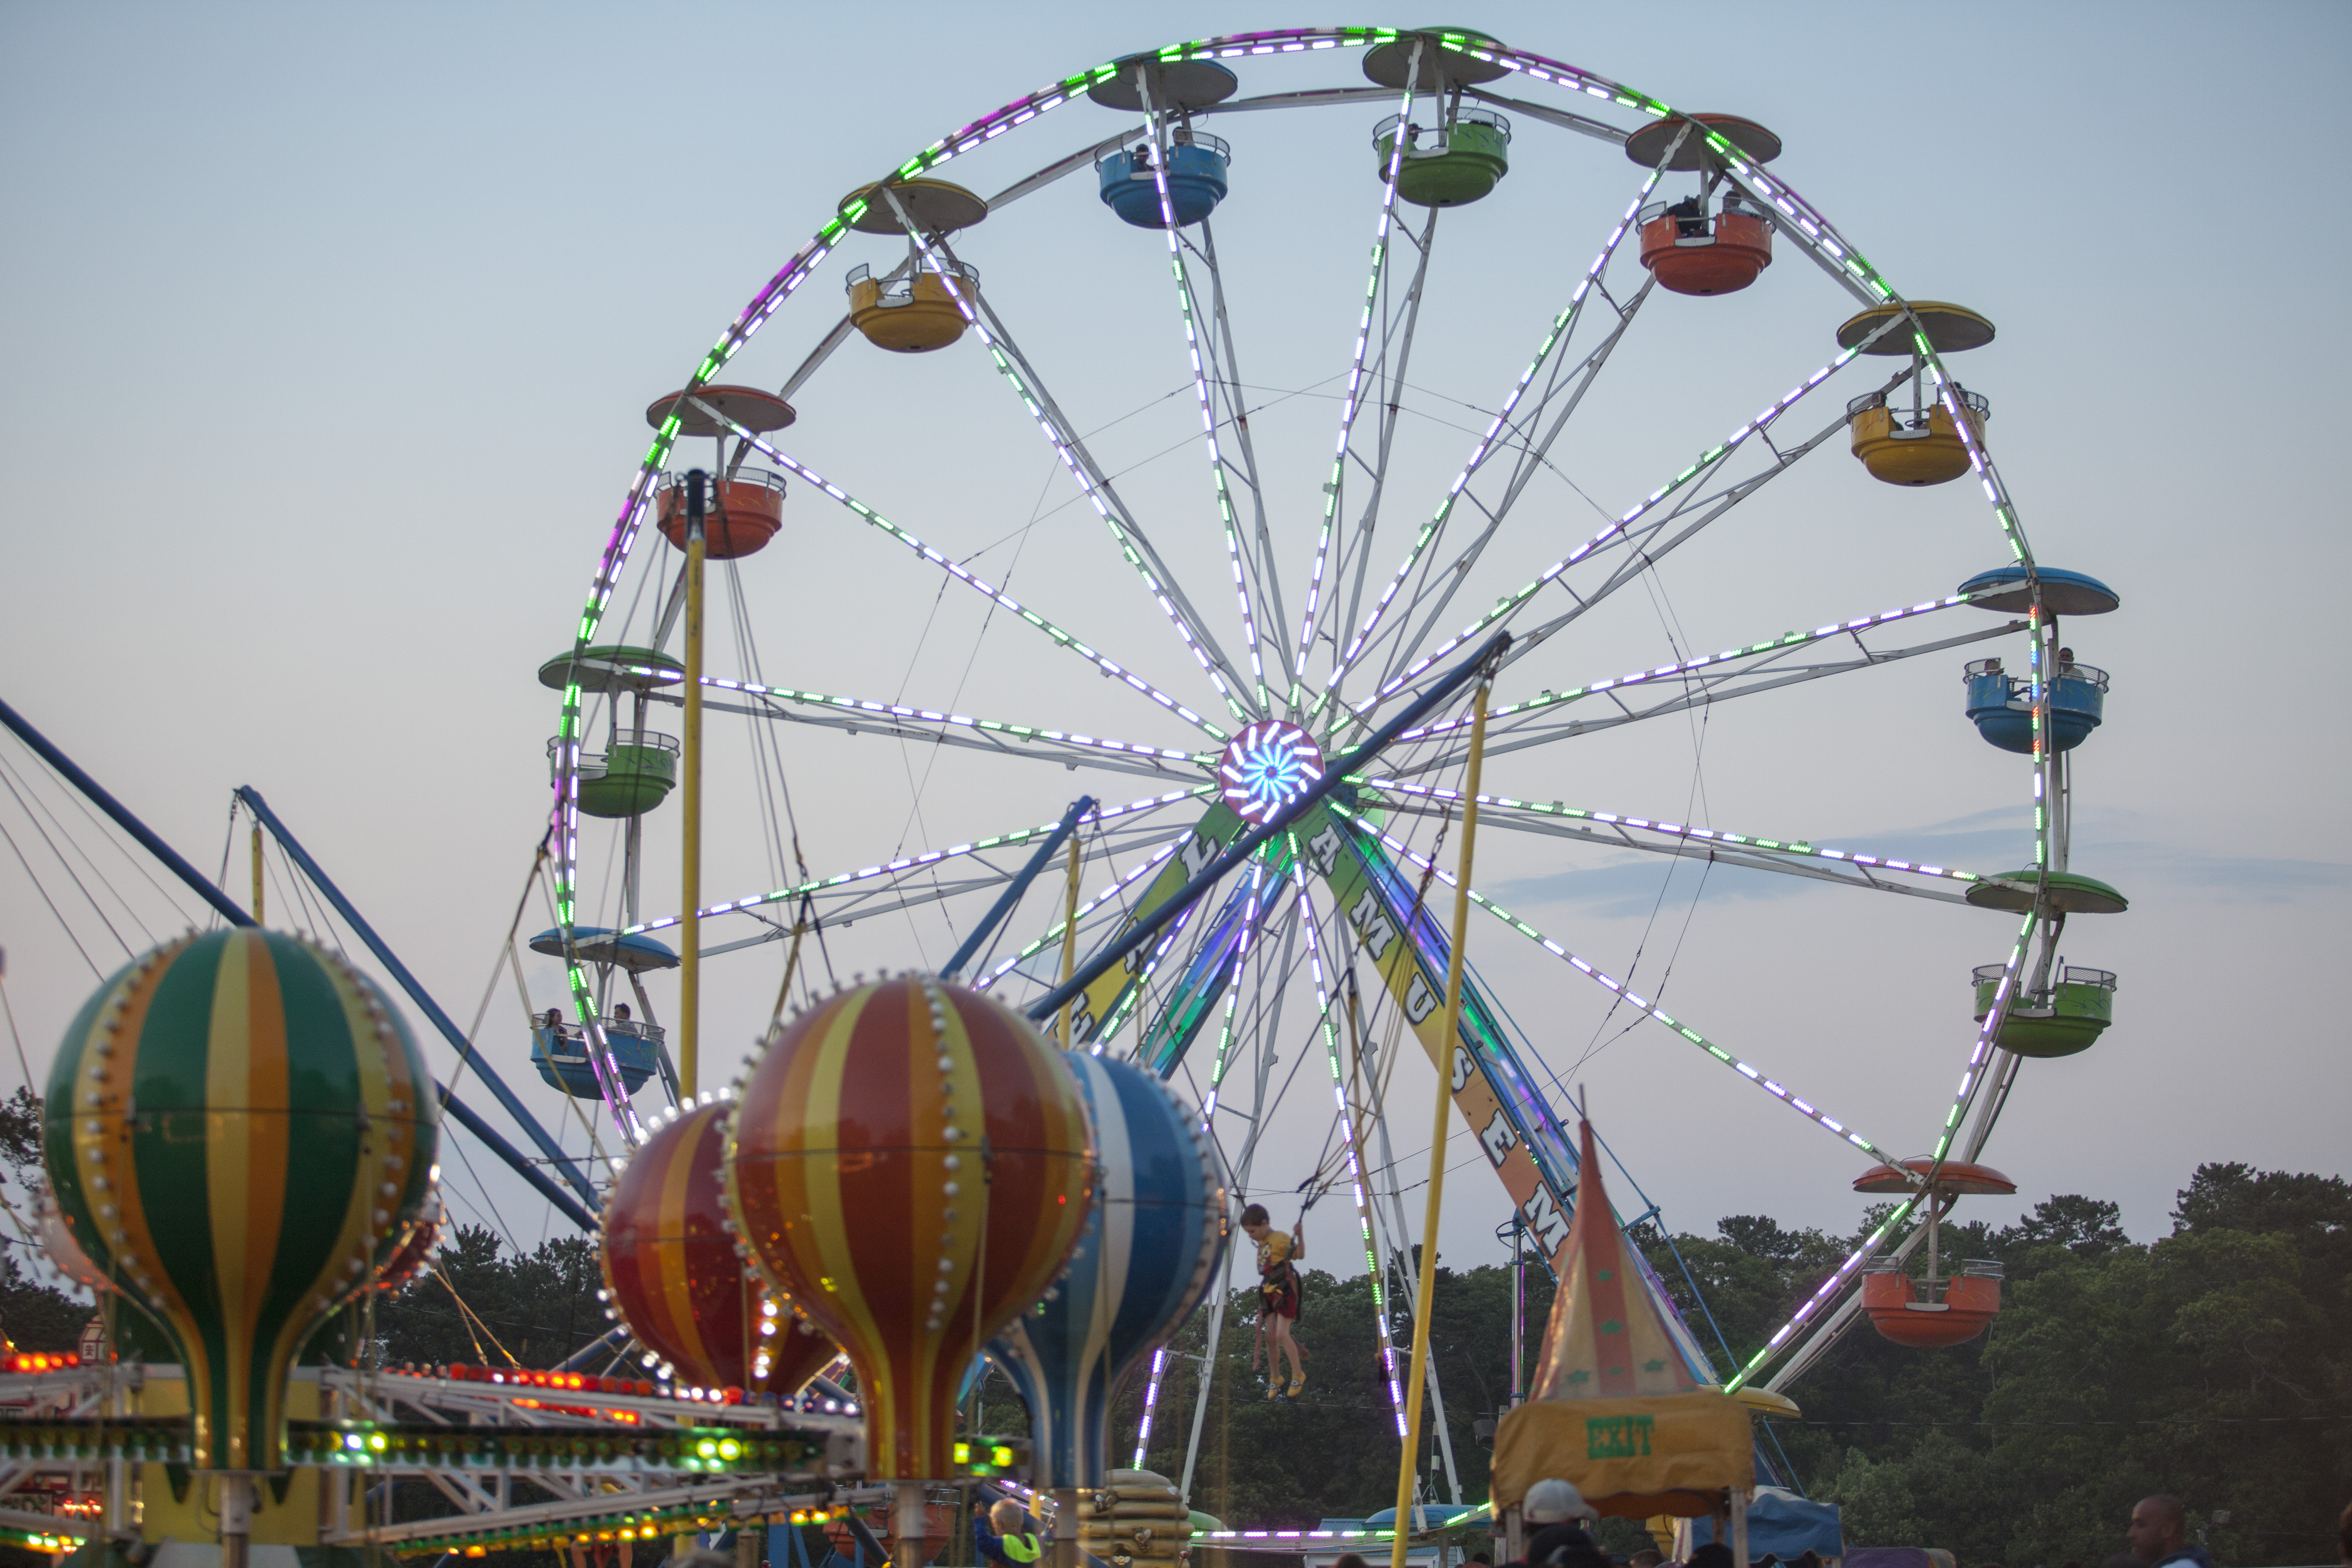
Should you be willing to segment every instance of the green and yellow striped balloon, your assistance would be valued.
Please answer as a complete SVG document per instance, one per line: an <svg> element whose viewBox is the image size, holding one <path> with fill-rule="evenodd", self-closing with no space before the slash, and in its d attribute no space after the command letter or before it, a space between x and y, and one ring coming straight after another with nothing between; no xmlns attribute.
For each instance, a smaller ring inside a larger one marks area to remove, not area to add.
<svg viewBox="0 0 2352 1568"><path fill-rule="evenodd" d="M242 1472L279 1469L287 1372L314 1328L371 1283L424 1219L437 1174L437 1112L431 1079L407 1027L372 983L333 954L289 935L243 929L184 938L151 952L109 979L72 1021L52 1068L46 1108L45 1160L64 1225L109 1282L140 1300L178 1341L190 1386L195 1468Z"/></svg>

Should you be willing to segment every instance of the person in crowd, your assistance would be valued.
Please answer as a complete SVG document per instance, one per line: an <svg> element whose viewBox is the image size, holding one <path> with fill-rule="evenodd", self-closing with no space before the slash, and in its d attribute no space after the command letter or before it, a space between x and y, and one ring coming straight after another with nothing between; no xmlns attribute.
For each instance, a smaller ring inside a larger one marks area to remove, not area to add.
<svg viewBox="0 0 2352 1568"><path fill-rule="evenodd" d="M2149 1568L2163 1568L2164 1564L2183 1561L2201 1568L2213 1568L2212 1561L2203 1546L2186 1540L2187 1520L2185 1506L2177 1496L2159 1494L2142 1499L2134 1508L2126 1533L2126 1544L2133 1556Z"/></svg>
<svg viewBox="0 0 2352 1568"><path fill-rule="evenodd" d="M2348 1504L2339 1516L2338 1526L2339 1554L2340 1562L2347 1568L2352 1568L2352 1504Z"/></svg>
<svg viewBox="0 0 2352 1568"><path fill-rule="evenodd" d="M1531 1568L1609 1568L1610 1559L1599 1549L1587 1527L1598 1515L1573 1483L1562 1479L1547 1479L1531 1485L1522 1501L1522 1517L1529 1531L1525 1562Z"/></svg>
<svg viewBox="0 0 2352 1568"><path fill-rule="evenodd" d="M1271 1232L1268 1210L1255 1202L1245 1208L1241 1217L1242 1228L1255 1245L1260 1284L1260 1329L1269 1337L1268 1398L1296 1398L1304 1391L1303 1354L1292 1333L1300 1306L1299 1277L1293 1258L1299 1250L1297 1236ZM1292 1371L1286 1383L1282 1375L1282 1363L1286 1354Z"/></svg>
<svg viewBox="0 0 2352 1568"><path fill-rule="evenodd" d="M1627 1568L1659 1568L1663 1561L1662 1553L1653 1548L1643 1548L1633 1553L1627 1561Z"/></svg>
<svg viewBox="0 0 2352 1568"><path fill-rule="evenodd" d="M1331 1568L1370 1568L1365 1559L1359 1554L1353 1553L1347 1553L1337 1559Z"/></svg>
<svg viewBox="0 0 2352 1568"><path fill-rule="evenodd" d="M1730 1546L1718 1542L1708 1542L1696 1546L1693 1551L1685 1568L1736 1568Z"/></svg>
<svg viewBox="0 0 2352 1568"><path fill-rule="evenodd" d="M982 1564L994 1564L1001 1568L1028 1568L1038 1562L1042 1552L1039 1539L1021 1502L1004 1498L993 1503L985 1514L974 1514L973 1527L978 1560Z"/></svg>

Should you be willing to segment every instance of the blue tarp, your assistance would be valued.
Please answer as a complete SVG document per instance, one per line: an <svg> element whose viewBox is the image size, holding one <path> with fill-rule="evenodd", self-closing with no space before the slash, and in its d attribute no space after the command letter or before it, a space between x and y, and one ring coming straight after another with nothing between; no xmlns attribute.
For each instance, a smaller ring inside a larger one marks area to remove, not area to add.
<svg viewBox="0 0 2352 1568"><path fill-rule="evenodd" d="M1771 1554L1785 1563L1811 1550L1824 1559L1844 1555L1837 1505L1809 1501L1784 1489L1759 1486L1747 1510L1750 1561ZM1702 1517L1692 1520L1693 1546L1713 1540L1710 1520Z"/></svg>

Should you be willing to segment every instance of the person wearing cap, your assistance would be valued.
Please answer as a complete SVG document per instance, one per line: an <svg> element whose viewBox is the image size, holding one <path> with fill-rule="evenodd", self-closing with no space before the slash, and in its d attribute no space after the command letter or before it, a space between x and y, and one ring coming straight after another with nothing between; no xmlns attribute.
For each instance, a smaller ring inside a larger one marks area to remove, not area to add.
<svg viewBox="0 0 2352 1568"><path fill-rule="evenodd" d="M1574 1483L1557 1478L1539 1480L1528 1489L1522 1501L1522 1517L1530 1530L1525 1561L1528 1568L1600 1568L1609 1563L1585 1526L1598 1517Z"/></svg>

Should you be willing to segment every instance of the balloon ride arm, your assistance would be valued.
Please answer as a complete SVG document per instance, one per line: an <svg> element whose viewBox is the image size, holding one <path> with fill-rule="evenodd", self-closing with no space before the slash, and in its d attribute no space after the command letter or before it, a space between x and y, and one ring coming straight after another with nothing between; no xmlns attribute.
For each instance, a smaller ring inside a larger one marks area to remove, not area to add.
<svg viewBox="0 0 2352 1568"><path fill-rule="evenodd" d="M1078 822L1097 805L1093 797L1084 795L1071 805L1056 828L1041 845L970 933L940 973L942 979L953 980L978 953L994 930L1019 901L1031 882L1067 838L1076 831Z"/></svg>
<svg viewBox="0 0 2352 1568"><path fill-rule="evenodd" d="M579 1194L582 1205L560 1204L568 1216L592 1233L596 1227L588 1212L600 1201L589 1181L445 1013L252 787L239 786L236 795L268 827L280 845L459 1055L535 1143L551 1164ZM478 1132L475 1121L460 1120Z"/></svg>
<svg viewBox="0 0 2352 1568"><path fill-rule="evenodd" d="M1359 748L1333 761L1311 785L1265 819L1263 825L1236 841L1226 853L1098 953L1078 966L1073 976L1027 1009L1031 1020L1047 1019L1129 954L1140 948L1214 884L1250 858L1261 846L1281 834L1400 735L1446 702L1460 688L1500 658L1512 644L1512 633L1501 630L1474 656L1435 681Z"/></svg>
<svg viewBox="0 0 2352 1568"><path fill-rule="evenodd" d="M5 701L0 701L0 721L234 927L255 927L255 920L206 879ZM436 1083L442 1105L489 1149L586 1231L596 1229L593 1215L547 1176L546 1173L499 1135L444 1086ZM363 934L373 937L261 805L258 795L244 790L248 804L268 820L278 836ZM536 1131L536 1125L509 1100L523 1124ZM406 983L405 972L387 956L388 966ZM484 1080L497 1084L485 1068Z"/></svg>

